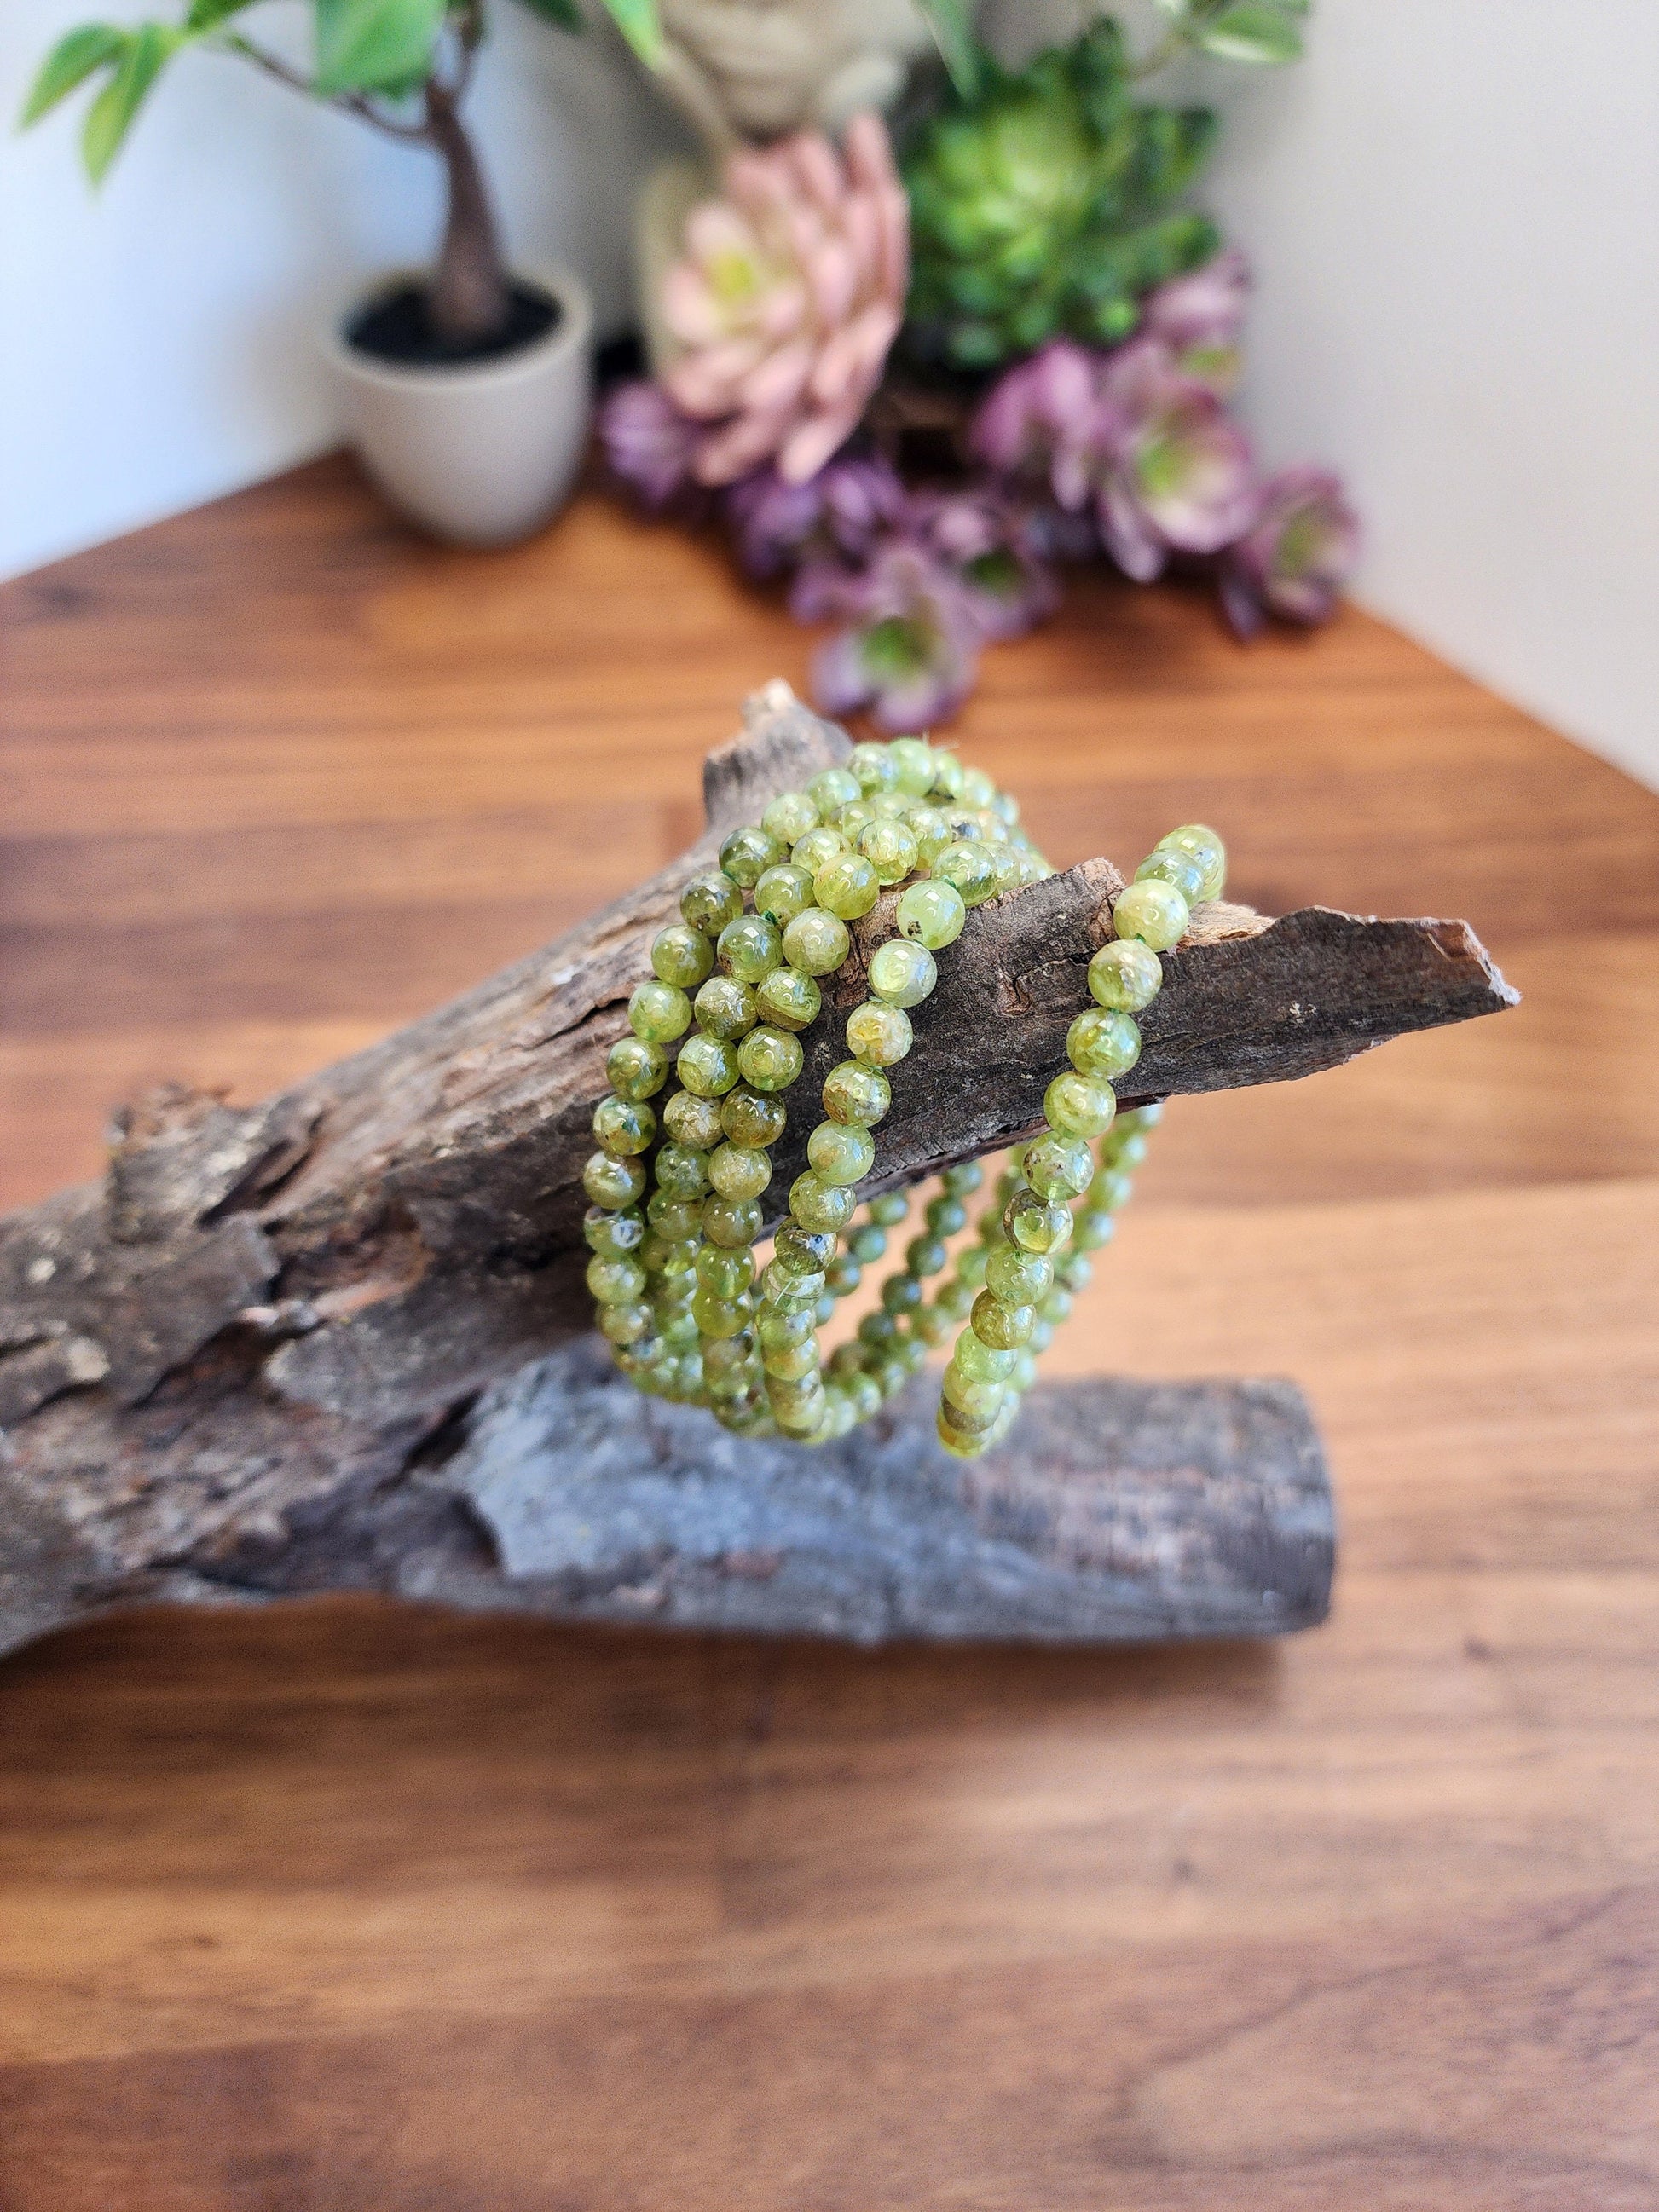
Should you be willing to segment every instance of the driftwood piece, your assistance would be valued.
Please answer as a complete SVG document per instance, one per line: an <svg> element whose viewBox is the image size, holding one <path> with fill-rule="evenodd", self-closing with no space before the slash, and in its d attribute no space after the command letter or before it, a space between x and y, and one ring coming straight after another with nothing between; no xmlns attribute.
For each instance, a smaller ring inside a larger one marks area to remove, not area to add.
<svg viewBox="0 0 1659 2212"><path fill-rule="evenodd" d="M0 1222L0 1648L82 1613L156 1595L256 1595L306 1586L406 1587L440 1458L465 1455L474 1401L582 1326L580 1173L607 1049L625 1028L625 1000L691 862L779 792L845 754L847 739L775 685L750 702L746 734L707 763L708 836L690 854L578 929L437 1012L253 1109L182 1091L155 1095L118 1117L104 1185L68 1192ZM1272 923L1238 907L1200 907L1145 1026L1146 1048L1125 1101L1295 1077L1330 1066L1392 1036L1499 1009L1515 998L1462 922L1364 921L1316 908ZM1121 878L1097 859L975 910L917 1021L918 1041L882 1131L881 1181L892 1183L1012 1141L1034 1127ZM859 996L863 961L890 926L878 907L830 1003ZM805 1098L840 1051L828 1018L809 1042ZM806 1117L798 1116L778 1149L778 1192L803 1164ZM354 1554L343 1533L355 1515L377 1520L372 1565ZM1098 1604L1079 1601L1075 1633L1100 1634ZM401 1566L385 1549L400 1527L411 1550Z"/></svg>

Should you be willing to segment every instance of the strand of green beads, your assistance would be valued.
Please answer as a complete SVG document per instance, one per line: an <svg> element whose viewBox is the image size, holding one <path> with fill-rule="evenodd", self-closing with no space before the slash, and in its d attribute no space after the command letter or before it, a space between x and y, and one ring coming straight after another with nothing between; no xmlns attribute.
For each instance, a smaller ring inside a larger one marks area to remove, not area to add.
<svg viewBox="0 0 1659 2212"><path fill-rule="evenodd" d="M1128 1192L1123 1149L1143 1140L1147 1121L1139 1114L1115 1146L1107 1141L1116 1115L1113 1080L1135 1066L1142 1044L1136 1016L1162 988L1161 952L1172 950L1187 931L1194 901L1219 896L1224 881L1225 850L1212 830L1191 823L1171 832L1143 862L1113 907L1114 939L1091 960L1088 982L1096 1004L1076 1017L1066 1036L1070 1068L1054 1079L1044 1095L1046 1131L1013 1155L998 1196L1006 1195L999 1222L982 1224L983 1282L945 1373L938 1423L941 1442L957 1456L974 1456L1006 1435L1035 1372L1035 1360L1089 1277L1086 1251L1065 1252L1076 1226L1071 1201L1083 1198L1079 1214L1097 1242ZM971 1281L972 1267L965 1257L957 1273ZM1098 1161L1089 1143L1103 1140Z"/></svg>

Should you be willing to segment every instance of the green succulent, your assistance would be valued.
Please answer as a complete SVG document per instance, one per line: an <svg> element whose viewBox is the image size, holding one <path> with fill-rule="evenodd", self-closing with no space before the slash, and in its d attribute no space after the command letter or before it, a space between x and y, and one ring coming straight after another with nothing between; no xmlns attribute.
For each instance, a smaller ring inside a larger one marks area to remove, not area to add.
<svg viewBox="0 0 1659 2212"><path fill-rule="evenodd" d="M1217 121L1212 111L1136 103L1128 58L1116 24L1098 21L1071 46L1046 50L1018 72L1006 71L988 54L978 55L977 86L924 125L902 169L911 205L913 274L908 314L921 350L964 368L988 368L1064 333L1093 343L1115 343L1134 329L1144 294L1213 255L1219 235L1206 216L1178 205L1213 145Z"/></svg>

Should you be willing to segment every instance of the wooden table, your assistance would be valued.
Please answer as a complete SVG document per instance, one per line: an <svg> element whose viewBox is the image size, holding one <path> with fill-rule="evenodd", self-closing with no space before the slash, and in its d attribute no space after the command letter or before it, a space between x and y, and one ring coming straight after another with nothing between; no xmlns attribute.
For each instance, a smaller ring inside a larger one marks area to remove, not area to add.
<svg viewBox="0 0 1659 2212"><path fill-rule="evenodd" d="M560 1631L339 1603L217 1616L149 1615L70 1633L0 1664L0 2202L8 2212L1625 2212L1659 2198L1659 802L1364 617L1240 651L1193 599L1099 580L1041 637L994 652L954 739L1018 790L1053 857L1135 854L1179 818L1216 821L1247 900L1468 916L1527 998L1516 1015L1411 1041L1307 1085L1178 1103L1063 1360L1088 1366L1115 1318L1145 1372L1293 1372L1325 1424L1345 1523L1334 1620L1293 1644L1122 1653L839 1650ZM137 1084L172 1073L254 1094L440 1000L616 891L689 837L699 757L763 677L803 681L811 641L729 577L718 552L586 499L540 544L498 557L442 554L387 524L343 464L329 464L65 564L5 592L0 1059L7 1203L97 1170L103 1112Z"/></svg>

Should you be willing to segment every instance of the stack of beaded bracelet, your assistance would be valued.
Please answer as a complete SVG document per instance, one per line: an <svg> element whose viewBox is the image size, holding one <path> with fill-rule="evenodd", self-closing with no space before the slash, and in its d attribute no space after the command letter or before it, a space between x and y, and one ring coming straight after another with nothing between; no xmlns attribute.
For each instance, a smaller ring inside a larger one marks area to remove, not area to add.
<svg viewBox="0 0 1659 2212"><path fill-rule="evenodd" d="M643 1388L704 1405L731 1429L821 1443L875 1412L965 1318L945 1373L938 1429L949 1450L971 1456L1007 1432L1042 1350L1091 1271L1088 1252L1107 1241L1158 1108L1116 1115L1112 1080L1134 1066L1141 1042L1135 1018L1162 987L1159 956L1186 933L1191 902L1219 896L1225 867L1222 842L1201 824L1176 830L1142 864L1114 908L1115 936L1090 963L1093 1000L1068 1031L1069 1068L1048 1086L1043 1133L1012 1152L975 1244L950 1255L983 1170L970 1163L945 1171L898 1273L823 1370L817 1334L908 1212L903 1194L878 1196L855 1224L855 1185L872 1170L876 1127L891 1101L888 1073L911 1048L909 1013L935 987L935 954L960 935L969 906L1053 872L1018 824L1018 807L984 775L918 738L863 745L725 840L718 869L693 878L629 1002L630 1030L607 1061L612 1091L593 1115L599 1146L585 1170L589 1285L620 1364ZM867 999L846 1018L848 1059L834 1068L769 1262L757 1273L755 1252L787 1091L804 1066L799 1036L819 1015L819 982L849 956L848 923L870 912L884 889L899 886L896 934L871 957ZM669 1046L682 1038L660 1122L650 1102L669 1082Z"/></svg>

